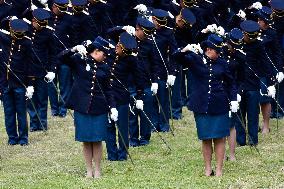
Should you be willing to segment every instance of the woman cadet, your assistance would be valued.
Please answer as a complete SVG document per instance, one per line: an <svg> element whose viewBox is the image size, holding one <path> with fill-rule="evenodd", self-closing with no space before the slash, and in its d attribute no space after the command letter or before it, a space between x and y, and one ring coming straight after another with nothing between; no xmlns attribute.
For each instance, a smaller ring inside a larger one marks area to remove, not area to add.
<svg viewBox="0 0 284 189"><path fill-rule="evenodd" d="M225 138L230 135L229 116L229 110L235 113L238 109L237 94L235 82L224 59L220 58L220 55L222 47L223 39L215 34L210 34L208 39L201 43L202 50L200 49L196 54L192 52L192 45L188 45L184 48L174 53L174 55L179 61L177 62L183 62L184 66L189 68L192 73L192 94L189 103L189 107L194 113L198 137L202 142L202 150L205 163L205 175L210 176L214 175L214 171L212 170L211 163L213 150L212 143L213 141L217 164L216 171L216 176L221 176L222 174L223 162L225 150Z"/></svg>
<svg viewBox="0 0 284 189"><path fill-rule="evenodd" d="M83 142L83 152L86 163L87 172L85 177L90 178L94 177L97 178L101 177L100 165L102 157L102 141L105 141L107 136L108 114L109 110L111 110L111 119L117 120L117 115L115 107L114 98L113 98L109 81L110 74L108 65L104 61L110 48L110 44L106 40L101 37L97 37L94 41L85 48L83 45L78 45L70 49L63 51L58 57L71 68L74 78L74 82L70 94L66 103L66 107L74 110L75 138L76 141ZM94 160L95 164L95 171L93 171L93 166L92 161Z"/></svg>

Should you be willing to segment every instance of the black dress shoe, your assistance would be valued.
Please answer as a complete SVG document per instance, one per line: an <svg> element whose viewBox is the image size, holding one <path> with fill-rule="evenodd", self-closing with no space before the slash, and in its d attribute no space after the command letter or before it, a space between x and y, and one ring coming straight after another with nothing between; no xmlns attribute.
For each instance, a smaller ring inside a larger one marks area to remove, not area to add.
<svg viewBox="0 0 284 189"><path fill-rule="evenodd" d="M39 130L36 128L30 128L30 132L35 132Z"/></svg>
<svg viewBox="0 0 284 189"><path fill-rule="evenodd" d="M21 142L20 145L23 146L28 146L28 142Z"/></svg>
<svg viewBox="0 0 284 189"><path fill-rule="evenodd" d="M10 146L13 146L18 144L18 142L8 142L9 147Z"/></svg>
<svg viewBox="0 0 284 189"><path fill-rule="evenodd" d="M58 116L61 118L65 118L66 116L66 114L64 113L60 113Z"/></svg>

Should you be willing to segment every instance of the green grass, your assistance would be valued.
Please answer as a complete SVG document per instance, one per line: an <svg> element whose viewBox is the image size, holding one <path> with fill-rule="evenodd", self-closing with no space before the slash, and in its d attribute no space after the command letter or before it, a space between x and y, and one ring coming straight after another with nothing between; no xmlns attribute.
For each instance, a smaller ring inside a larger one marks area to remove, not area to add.
<svg viewBox="0 0 284 189"><path fill-rule="evenodd" d="M159 188L163 189L178 188L182 189L193 188L284 188L284 132L283 119L279 123L279 130L276 129L276 120L271 121L272 132L269 135L264 137L260 135L260 142L258 146L261 155L257 154L255 150L248 147L238 147L236 150L237 162L225 162L224 169L224 175L220 178L203 176L203 162L200 142L197 138L194 121L191 113L184 109L185 118L181 121L175 121L175 138L170 134L162 134L173 150L170 154L166 147L161 141L157 135L153 133L151 143L148 147L130 148L130 152L134 161L135 166L132 165L130 161L124 162L107 162L105 153L102 167L103 177L98 180L84 178L85 171L85 167L80 143L74 141L74 131L73 122L69 115L67 119L56 118L52 120L49 116L49 129L47 133L30 133L30 145L26 147L16 146L8 146L6 133L4 127L3 111L1 107L0 118L0 188L25 188L29 189L42 188L66 188L70 189L89 188L134 189L145 188L154 189Z"/></svg>

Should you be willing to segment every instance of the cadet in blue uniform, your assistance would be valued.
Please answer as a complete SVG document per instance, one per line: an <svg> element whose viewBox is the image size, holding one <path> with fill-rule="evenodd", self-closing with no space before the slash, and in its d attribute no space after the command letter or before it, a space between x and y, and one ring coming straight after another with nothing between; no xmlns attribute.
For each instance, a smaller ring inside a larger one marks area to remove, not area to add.
<svg viewBox="0 0 284 189"><path fill-rule="evenodd" d="M28 130L26 112L26 98L25 94L26 90L28 91L26 94L28 98L32 98L33 89L32 85L31 71L32 63L33 59L31 50L32 46L31 40L24 35L28 31L28 27L27 23L22 20L18 19L10 20L10 35L0 33L1 47L3 51L3 58L1 63L2 69L4 65L6 71L4 75L5 80L1 82L1 87L3 99L4 110L6 131L8 135L8 145L14 145L18 144L23 145L28 145ZM29 86L26 88L24 87Z"/></svg>
<svg viewBox="0 0 284 189"><path fill-rule="evenodd" d="M154 123L158 131L167 132L170 130L169 123L169 119L170 115L169 114L170 110L169 103L169 91L170 91L167 87L173 86L175 79L175 75L177 67L174 60L172 59L171 55L177 48L177 44L174 35L173 29L168 28L167 24L169 15L166 11L159 9L154 9L152 13L153 18L153 22L156 28L156 37L152 40L154 40L154 57L155 65L158 65L156 69L158 69L158 75L159 79L158 83L152 83L152 90L154 95L157 95L159 102L157 100L155 101L154 110L155 111L153 117ZM159 113L159 108L161 110Z"/></svg>
<svg viewBox="0 0 284 189"><path fill-rule="evenodd" d="M189 49L187 46L179 52L175 53L177 59L192 70L192 92L189 104L190 109L194 112L198 136L199 139L202 140L202 147L205 164L205 175L209 176L213 174L211 165L212 153L213 153L212 142L214 143L214 150L216 154L217 167L216 168L216 176L222 176L222 171L225 148L225 137L229 136L230 132L229 127L229 106L231 100L231 109L233 112L237 112L238 107L236 86L233 78L225 60L219 57L222 49L222 38L212 33L205 42L200 45L204 51L203 55L200 54L188 53Z"/></svg>
<svg viewBox="0 0 284 189"><path fill-rule="evenodd" d="M116 103L117 103L118 117L119 117L116 123L113 123L107 128L108 134L108 138L106 142L107 149L108 155L108 160L115 161L122 161L127 159L127 149L129 145L129 131L128 114L129 110L130 94L128 90L129 78L130 73L134 74L135 83L137 87L137 92L140 97L143 90L143 80L140 78L143 74L143 70L140 71L137 62L137 57L132 55L137 47L137 43L134 37L127 33L128 32L124 32L119 35L119 41L116 46L116 58L111 70L112 74L111 83ZM116 129L115 124L116 124L119 133L118 142L119 146L117 146L116 137Z"/></svg>
<svg viewBox="0 0 284 189"><path fill-rule="evenodd" d="M237 141L240 146L246 145L246 137L245 126L246 122L248 127L249 143L251 145L257 145L258 143L259 112L260 85L261 83L260 78L265 77L267 81L266 89L268 92L267 96L275 96L275 87L273 86L272 75L270 68L269 61L266 55L264 47L262 43L257 38L259 34L260 29L258 23L250 20L246 20L241 23L241 28L244 32L244 46L243 50L246 57L245 70L245 75L244 82L242 86L241 95L242 100L240 104L241 117L243 120L247 120L236 125L237 137Z"/></svg>
<svg viewBox="0 0 284 189"><path fill-rule="evenodd" d="M141 99L143 100L144 104L143 110L150 120L152 122L153 106L153 101L154 99L152 95L151 86L152 82L156 82L158 78L158 74L155 66L153 60L153 50L154 46L151 37L154 33L155 29L155 25L147 19L143 18L138 18L137 21L135 34L138 45L138 53L137 51L138 65L143 66L145 71L144 76L144 93ZM152 126L149 121L141 110L134 108L129 115L129 126L130 146L137 147L135 146L140 146L149 144L149 142L151 135L151 128ZM130 80L131 84L129 86L130 95L135 96L133 97L138 98L136 91L136 87L134 82L133 75L131 75ZM135 102L133 98L131 98L131 107L135 107ZM139 136L139 129L140 131L140 139ZM140 119L137 118L140 117Z"/></svg>
<svg viewBox="0 0 284 189"><path fill-rule="evenodd" d="M104 3L98 0L89 0L88 9L90 15L94 21L95 26L96 30L98 33L98 35L103 36L106 34L107 29L114 26L112 22L110 14L111 6L109 3Z"/></svg>
<svg viewBox="0 0 284 189"><path fill-rule="evenodd" d="M226 40L226 46L224 46L223 51L223 56L224 58L227 62L230 70L236 82L237 90L239 91L244 80L244 74L245 55L240 52L242 48L244 35L242 31L237 28L233 28L229 33ZM235 161L236 160L235 156L236 138L236 131L235 126L239 123L241 118L240 114L233 113L232 115L231 113L230 124L230 136L228 137L228 141L230 152L229 160L231 161ZM241 97L239 94L237 100L239 102L241 101Z"/></svg>
<svg viewBox="0 0 284 189"><path fill-rule="evenodd" d="M112 94L109 77L110 77L109 66L104 61L108 53L109 43L101 37L97 37L94 42L87 47L87 49L82 45L78 45L70 49L63 51L60 55L61 63L65 63L71 68L74 75L74 82L70 93L66 102L66 107L74 110L75 140L83 143L83 152L86 163L87 173L86 177L93 177L97 178L101 176L100 164L102 157L102 141L106 141L107 137L108 113L111 107L115 109L115 102ZM92 161L94 160L95 164L95 171L93 171L93 166ZM110 118L114 118L112 114ZM115 117L117 120L117 115Z"/></svg>
<svg viewBox="0 0 284 189"><path fill-rule="evenodd" d="M270 2L272 10L273 10L272 18L273 20L273 27L277 32L278 43L280 43L280 48L282 52L282 58L284 54L284 16L283 18L284 12L284 2L280 0L271 0ZM283 110L284 106L284 82L281 82L277 88L277 95L276 99L277 99L279 104L281 107L280 109L274 100L273 104L272 102L272 110L271 117L274 118L281 118L284 116L284 112L281 109L282 108ZM278 89L279 86L279 91Z"/></svg>
<svg viewBox="0 0 284 189"><path fill-rule="evenodd" d="M57 54L63 50L72 46L72 41L71 37L72 33L72 16L66 13L68 6L69 0L54 0L52 7L53 17L50 24L55 30L54 35L56 43L54 45ZM72 81L72 77L70 69L68 66L62 64L58 68L57 73L57 77L54 81L55 84L59 83L60 94L57 93L57 90L52 83L49 83L48 90L50 100L51 108L51 112L53 116L57 116L64 117L66 116L67 110L64 104L69 93L71 89ZM58 95L60 96L58 99Z"/></svg>
<svg viewBox="0 0 284 189"><path fill-rule="evenodd" d="M48 85L46 81L51 82L55 78L56 66L56 52L54 47L55 41L54 36L48 26L48 21L51 16L50 12L44 9L40 8L36 9L32 12L33 16L32 23L33 29L32 38L33 46L32 53L34 53L36 58L33 65L33 69L35 74L34 87L35 92L32 99L33 102L39 117L38 118L33 106L31 103L28 103L28 110L30 117L30 132L42 130L47 130L47 115L48 93L46 92L48 89Z"/></svg>
<svg viewBox="0 0 284 189"><path fill-rule="evenodd" d="M86 8L87 4L87 0L71 0L72 6L72 12L73 14L72 19L72 23L68 24L72 24L73 30L72 29L73 32L71 36L72 44L75 45L80 44L84 41L91 39L92 40L96 38L97 36L97 31L95 27L95 20L93 20Z"/></svg>
<svg viewBox="0 0 284 189"><path fill-rule="evenodd" d="M270 25L273 21L271 19L272 11L269 7L263 6L261 10L258 13L258 22L261 29L262 30L261 35L262 42L264 45L266 53L270 60L270 67L272 71L273 69L273 75L276 75L279 84L280 83L281 83L284 77L283 70L283 57L281 52L281 48L278 40L276 31L270 27ZM269 132L269 122L271 110L271 104L273 101L273 99L269 97L265 96L261 96L260 100L261 108L263 119L262 129L262 133L265 134ZM261 84L262 91L265 91L265 86ZM265 78L262 82L266 83Z"/></svg>
<svg viewBox="0 0 284 189"><path fill-rule="evenodd" d="M195 15L187 8L182 8L176 18L176 26L174 31L175 33L175 38L179 47L183 47L187 45L188 44L192 44L193 42L193 27L195 27L196 19ZM189 93L189 84L190 86L189 79L189 75L188 70L183 70L182 65L178 65L178 71L175 83L173 87L172 102L172 104L173 118L178 120L182 118L182 108L186 101L186 94L184 98L183 100L182 98L182 90L184 93L187 88L187 96ZM187 75L187 87L185 84L185 78Z"/></svg>

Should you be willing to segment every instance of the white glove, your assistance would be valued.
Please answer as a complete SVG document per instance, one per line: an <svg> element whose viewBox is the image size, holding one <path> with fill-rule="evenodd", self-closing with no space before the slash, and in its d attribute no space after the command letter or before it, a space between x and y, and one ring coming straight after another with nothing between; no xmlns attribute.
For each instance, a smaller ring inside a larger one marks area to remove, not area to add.
<svg viewBox="0 0 284 189"><path fill-rule="evenodd" d="M237 112L239 108L239 104L238 101L231 101L231 103L229 104L231 104L230 108L231 112L236 113Z"/></svg>
<svg viewBox="0 0 284 189"><path fill-rule="evenodd" d="M167 82L167 86L173 86L175 82L176 76L172 75L168 75Z"/></svg>
<svg viewBox="0 0 284 189"><path fill-rule="evenodd" d="M71 49L71 52L77 52L84 57L85 55L86 57L87 52L85 47L82 45L77 45Z"/></svg>
<svg viewBox="0 0 284 189"><path fill-rule="evenodd" d="M211 33L214 33L217 29L218 28L216 24L211 24L213 25L208 25L207 28Z"/></svg>
<svg viewBox="0 0 284 189"><path fill-rule="evenodd" d="M237 94L237 102L241 102L241 95Z"/></svg>
<svg viewBox="0 0 284 189"><path fill-rule="evenodd" d="M49 1L47 0L40 0L40 3L44 5Z"/></svg>
<svg viewBox="0 0 284 189"><path fill-rule="evenodd" d="M25 93L26 97L28 97L30 100L32 98L34 91L34 87L32 86L28 86L26 89L26 95Z"/></svg>
<svg viewBox="0 0 284 189"><path fill-rule="evenodd" d="M158 83L152 83L151 90L153 93L153 95L156 95L158 90Z"/></svg>
<svg viewBox="0 0 284 189"><path fill-rule="evenodd" d="M213 25L207 25L207 27L200 32L205 33L209 33L207 32L215 33L216 32L218 27L217 26L216 24L211 24Z"/></svg>
<svg viewBox="0 0 284 189"><path fill-rule="evenodd" d="M12 16L10 20L13 20L18 19L17 16Z"/></svg>
<svg viewBox="0 0 284 189"><path fill-rule="evenodd" d="M144 14L147 12L147 8L144 4L140 4L136 6L133 8Z"/></svg>
<svg viewBox="0 0 284 189"><path fill-rule="evenodd" d="M236 15L239 17L244 20L246 19L246 14L243 10L239 10L238 14Z"/></svg>
<svg viewBox="0 0 284 189"><path fill-rule="evenodd" d="M154 17L150 16L149 15L148 20L153 23L153 18Z"/></svg>
<svg viewBox="0 0 284 189"><path fill-rule="evenodd" d="M249 8L250 9L254 8L258 10L262 9L262 4L260 2L256 2L252 4Z"/></svg>
<svg viewBox="0 0 284 189"><path fill-rule="evenodd" d="M216 33L220 36L224 36L225 35L225 31L223 27L219 26L216 30Z"/></svg>
<svg viewBox="0 0 284 189"><path fill-rule="evenodd" d="M115 123L118 119L118 112L116 108L111 108L111 113L110 116L111 118Z"/></svg>
<svg viewBox="0 0 284 189"><path fill-rule="evenodd" d="M276 74L276 78L279 84L280 83L283 81L284 77L284 76L283 72L279 72Z"/></svg>
<svg viewBox="0 0 284 189"><path fill-rule="evenodd" d="M49 83L53 81L55 77L55 73L53 72L48 72L45 77L48 81Z"/></svg>
<svg viewBox="0 0 284 189"><path fill-rule="evenodd" d="M143 100L137 100L136 103L136 108L140 110L143 110L143 106L144 106Z"/></svg>
<svg viewBox="0 0 284 189"><path fill-rule="evenodd" d="M183 51L181 52L189 52L187 51L195 52L195 48L194 48L193 44L189 44L181 50Z"/></svg>
<svg viewBox="0 0 284 189"><path fill-rule="evenodd" d="M83 46L88 47L91 43L92 45L92 41L91 40L87 40L83 42Z"/></svg>
<svg viewBox="0 0 284 189"><path fill-rule="evenodd" d="M193 48L196 54L203 54L203 51L199 43L197 44L193 44Z"/></svg>
<svg viewBox="0 0 284 189"><path fill-rule="evenodd" d="M273 98L275 98L276 93L276 89L275 86L271 85L273 86L269 86L267 89L268 93L268 97L269 96Z"/></svg>
<svg viewBox="0 0 284 189"><path fill-rule="evenodd" d="M126 25L128 26L125 26L121 29L123 29L128 33L131 35L135 36L135 28L132 26Z"/></svg>
<svg viewBox="0 0 284 189"><path fill-rule="evenodd" d="M31 8L32 12L34 10L39 8L33 4L32 3Z"/></svg>

